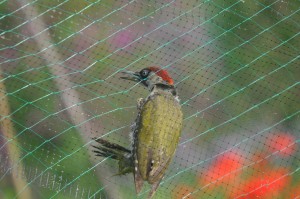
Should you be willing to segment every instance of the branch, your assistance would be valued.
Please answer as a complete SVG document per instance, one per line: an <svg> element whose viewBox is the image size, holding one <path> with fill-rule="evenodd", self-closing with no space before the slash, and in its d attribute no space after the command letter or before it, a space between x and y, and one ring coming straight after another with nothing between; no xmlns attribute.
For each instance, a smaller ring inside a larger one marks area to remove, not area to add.
<svg viewBox="0 0 300 199"><path fill-rule="evenodd" d="M22 162L20 162L19 157L21 156L21 152L17 146L14 140L15 135L16 137L16 132L14 128L13 123L9 115L10 115L10 107L9 105L5 87L2 74L3 74L1 68L0 69L0 111L1 117L5 117L6 118L1 118L0 123L0 125L1 131L4 137L7 141L6 143L7 153L12 170L11 174L12 180L17 194L22 192L22 194L20 194L20 198L25 199L31 199L32 197L31 189L29 188L22 190L27 184L26 178L22 176L24 170ZM15 165L17 165L18 164L17 168Z"/></svg>

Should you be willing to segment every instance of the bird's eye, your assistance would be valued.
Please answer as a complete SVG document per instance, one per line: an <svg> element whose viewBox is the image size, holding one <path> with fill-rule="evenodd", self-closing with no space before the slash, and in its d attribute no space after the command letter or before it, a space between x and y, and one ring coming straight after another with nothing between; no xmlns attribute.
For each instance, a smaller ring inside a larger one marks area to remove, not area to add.
<svg viewBox="0 0 300 199"><path fill-rule="evenodd" d="M147 78L150 72L148 69L143 69L140 73L141 77L143 78Z"/></svg>

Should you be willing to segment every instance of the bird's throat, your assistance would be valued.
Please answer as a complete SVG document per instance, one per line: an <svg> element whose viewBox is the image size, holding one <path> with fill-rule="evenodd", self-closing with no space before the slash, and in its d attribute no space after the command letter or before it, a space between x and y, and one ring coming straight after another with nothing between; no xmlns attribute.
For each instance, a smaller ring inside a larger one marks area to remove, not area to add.
<svg viewBox="0 0 300 199"><path fill-rule="evenodd" d="M151 93L161 93L170 94L174 96L175 98L177 95L177 93L175 87L172 85L165 84L161 83L156 83L158 84L154 84L151 90Z"/></svg>

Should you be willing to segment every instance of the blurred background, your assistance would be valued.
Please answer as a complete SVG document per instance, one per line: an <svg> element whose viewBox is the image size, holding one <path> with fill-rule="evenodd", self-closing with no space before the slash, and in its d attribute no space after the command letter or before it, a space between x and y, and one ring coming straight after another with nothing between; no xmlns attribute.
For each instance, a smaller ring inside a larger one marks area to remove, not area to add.
<svg viewBox="0 0 300 199"><path fill-rule="evenodd" d="M126 70L138 71L148 66L161 66L169 72L175 81L184 115L184 127L176 154L154 198L194 199L219 198L300 198L300 131L300 55L300 2L288 0L215 0L188 1L178 0L127 0L88 0L82 1L52 0L1 0L0 5L0 124L0 198L108 198L115 199L147 198L150 186L145 186L140 195L136 195L132 175L114 176L118 171L117 163L107 158L95 157L92 151L93 137L101 137L126 147L130 145L129 135L130 127L136 116L136 99L148 96L148 91L142 87L121 79L119 72Z"/></svg>

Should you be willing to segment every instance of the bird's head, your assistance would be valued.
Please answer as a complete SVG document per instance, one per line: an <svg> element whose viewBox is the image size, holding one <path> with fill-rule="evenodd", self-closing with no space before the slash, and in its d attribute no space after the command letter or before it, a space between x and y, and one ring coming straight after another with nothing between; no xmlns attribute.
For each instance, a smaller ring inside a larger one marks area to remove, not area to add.
<svg viewBox="0 0 300 199"><path fill-rule="evenodd" d="M127 76L121 77L123 79L139 82L145 86L150 90L152 90L154 86L158 86L174 88L174 82L167 71L156 66L153 66L142 69L142 70L137 72L127 71L121 72Z"/></svg>

